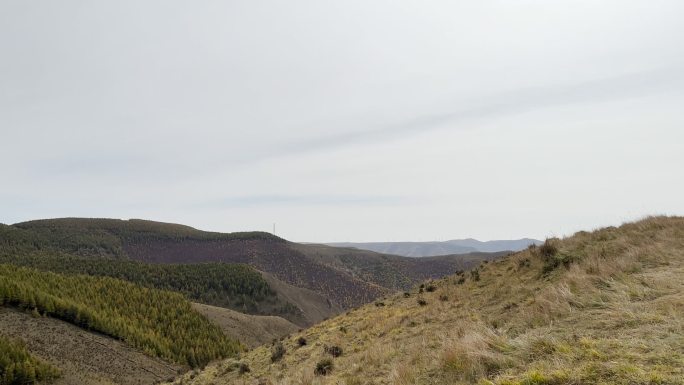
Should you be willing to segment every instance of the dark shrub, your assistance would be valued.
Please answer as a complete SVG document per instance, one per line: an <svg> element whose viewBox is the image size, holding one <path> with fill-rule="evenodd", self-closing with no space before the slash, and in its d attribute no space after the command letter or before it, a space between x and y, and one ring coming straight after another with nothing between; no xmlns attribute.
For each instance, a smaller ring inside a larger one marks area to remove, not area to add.
<svg viewBox="0 0 684 385"><path fill-rule="evenodd" d="M473 281L480 281L480 275L478 270L476 269L471 271L471 277Z"/></svg>
<svg viewBox="0 0 684 385"><path fill-rule="evenodd" d="M375 306L380 307L385 306L385 303L381 301L378 302L377 303L376 301Z"/></svg>
<svg viewBox="0 0 684 385"><path fill-rule="evenodd" d="M433 285L429 285L426 287L426 291L429 292L434 292L436 289L437 288Z"/></svg>
<svg viewBox="0 0 684 385"><path fill-rule="evenodd" d="M439 300L445 302L443 301L448 301L448 299L449 299L447 295L442 294L442 295L439 296Z"/></svg>
<svg viewBox="0 0 684 385"><path fill-rule="evenodd" d="M554 245L550 239L546 239L544 243L540 246L539 247L539 252L542 257L547 258L553 257L558 251L557 247Z"/></svg>
<svg viewBox="0 0 684 385"><path fill-rule="evenodd" d="M404 292L404 294L403 294L405 298L408 298L412 295L408 292Z"/></svg>
<svg viewBox="0 0 684 385"><path fill-rule="evenodd" d="M327 358L325 358L318 362L316 366L314 371L315 375L325 376L332 373L333 367L333 363L331 359Z"/></svg>
<svg viewBox="0 0 684 385"><path fill-rule="evenodd" d="M549 273L557 268L561 265L568 267L578 259L574 256L563 252L559 252L550 257L545 258L542 272L545 275Z"/></svg>
<svg viewBox="0 0 684 385"><path fill-rule="evenodd" d="M326 346L324 347L324 351L329 354L336 358L342 355L343 351L341 347L334 345L332 346Z"/></svg>
<svg viewBox="0 0 684 385"><path fill-rule="evenodd" d="M518 261L518 266L519 268L528 267L530 266L530 260L527 258L526 258Z"/></svg>
<svg viewBox="0 0 684 385"><path fill-rule="evenodd" d="M417 301L418 305L422 306L426 306L427 305L427 301L423 300L425 299L419 298Z"/></svg>
<svg viewBox="0 0 684 385"><path fill-rule="evenodd" d="M303 337L301 336L297 339L297 343L299 347L307 345L307 340Z"/></svg>
<svg viewBox="0 0 684 385"><path fill-rule="evenodd" d="M462 284L465 282L465 277L461 276L463 277L461 277L458 279L457 284L461 285Z"/></svg>
<svg viewBox="0 0 684 385"><path fill-rule="evenodd" d="M246 363L240 363L238 368L238 372L239 374L243 374L247 373L251 371L249 367Z"/></svg>
<svg viewBox="0 0 684 385"><path fill-rule="evenodd" d="M286 352L286 350L282 343L278 342L273 346L272 351L271 360L272 362L276 362L282 359L282 358Z"/></svg>
<svg viewBox="0 0 684 385"><path fill-rule="evenodd" d="M340 326L339 330L341 330L339 331L345 334L347 333L347 328L344 326Z"/></svg>

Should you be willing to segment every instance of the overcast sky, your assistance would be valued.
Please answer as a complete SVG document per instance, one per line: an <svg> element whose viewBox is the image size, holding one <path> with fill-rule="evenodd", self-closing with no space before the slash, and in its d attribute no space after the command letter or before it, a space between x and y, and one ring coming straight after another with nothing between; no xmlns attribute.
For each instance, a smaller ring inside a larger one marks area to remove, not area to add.
<svg viewBox="0 0 684 385"><path fill-rule="evenodd" d="M684 2L679 0L475 1L323 1L178 1L0 0L0 223L10 223L39 218L72 216L154 219L215 231L270 230L275 221L278 235L297 241L367 241L440 240L467 237L483 239L553 236L632 220L648 214L684 214Z"/></svg>

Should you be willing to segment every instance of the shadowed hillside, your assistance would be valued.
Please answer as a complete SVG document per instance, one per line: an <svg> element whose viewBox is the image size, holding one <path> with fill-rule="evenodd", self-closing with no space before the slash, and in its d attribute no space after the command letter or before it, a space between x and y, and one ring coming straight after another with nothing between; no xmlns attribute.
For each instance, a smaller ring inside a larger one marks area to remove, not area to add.
<svg viewBox="0 0 684 385"><path fill-rule="evenodd" d="M261 383L284 384L476 384L518 385L629 384L684 384L684 252L684 217L657 217L592 232L580 232L569 238L548 240L544 244L489 263L483 263L477 269L429 282L405 293L397 293L324 322L271 346L260 347L236 359L226 360L178 379L175 384L238 384Z"/></svg>

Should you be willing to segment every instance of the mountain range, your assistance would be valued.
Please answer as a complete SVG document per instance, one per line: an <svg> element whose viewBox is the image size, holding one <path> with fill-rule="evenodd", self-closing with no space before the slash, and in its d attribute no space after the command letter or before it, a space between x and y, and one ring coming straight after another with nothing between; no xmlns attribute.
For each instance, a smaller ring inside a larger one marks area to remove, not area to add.
<svg viewBox="0 0 684 385"><path fill-rule="evenodd" d="M470 253L475 252L492 252L519 251L531 245L538 245L543 242L535 239L526 238L513 240L501 240L481 241L471 238L466 239L457 239L445 241L413 242L340 242L325 243L327 245L337 247L344 247L372 251L380 253L397 255L409 257L420 257Z"/></svg>

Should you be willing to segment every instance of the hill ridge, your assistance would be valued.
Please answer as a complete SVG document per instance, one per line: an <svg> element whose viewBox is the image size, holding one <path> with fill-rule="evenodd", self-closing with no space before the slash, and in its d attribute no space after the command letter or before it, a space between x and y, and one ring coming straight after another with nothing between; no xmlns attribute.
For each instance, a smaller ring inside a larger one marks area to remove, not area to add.
<svg viewBox="0 0 684 385"><path fill-rule="evenodd" d="M194 385L243 383L302 384L483 384L493 385L654 384L684 384L684 332L684 217L649 217L641 221L555 239L490 263L484 263L474 270L428 282L405 293L398 293L330 319L283 340L282 345L264 346L246 353L239 359L230 359L209 365L205 370L180 377L173 383ZM236 368L245 365L251 371L240 373Z"/></svg>

